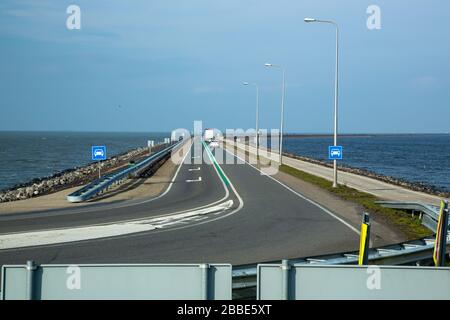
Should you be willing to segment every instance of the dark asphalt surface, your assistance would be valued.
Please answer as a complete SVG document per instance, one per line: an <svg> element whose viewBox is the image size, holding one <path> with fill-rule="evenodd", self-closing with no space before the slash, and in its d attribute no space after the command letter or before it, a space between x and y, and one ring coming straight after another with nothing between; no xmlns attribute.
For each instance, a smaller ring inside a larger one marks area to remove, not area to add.
<svg viewBox="0 0 450 320"><path fill-rule="evenodd" d="M212 166L205 164L201 165L191 164L183 164L169 192L164 196L153 201L137 203L133 201L100 205L96 205L86 208L78 208L36 213L13 214L7 215L0 215L0 234L25 231L82 226L155 216L191 209L211 203L219 200L225 196L225 191L221 184L220 179ZM193 182L189 183L185 180L196 180L200 175L203 180L201 183ZM191 148L186 158L195 156L196 152ZM189 171L189 169L201 167L201 171Z"/></svg>
<svg viewBox="0 0 450 320"><path fill-rule="evenodd" d="M22 264L31 259L39 263L132 263L227 262L235 265L353 250L358 248L359 236L348 227L322 210L246 164L225 164L221 166L244 202L242 209L235 213L217 220L176 230L162 230L102 239L45 246L6 250L0 250L0 264ZM187 178L197 179L198 172L188 172L193 165L181 169L178 181L166 196L147 205L156 207L134 207L79 214L65 214L54 217L14 219L0 222L2 233L37 227L46 227L46 223L53 225L72 225L89 224L104 219L113 217L117 219L152 215L156 211L161 212L166 208L187 208L219 200L225 193L221 182L211 165L203 164L201 170L202 182L186 183Z"/></svg>

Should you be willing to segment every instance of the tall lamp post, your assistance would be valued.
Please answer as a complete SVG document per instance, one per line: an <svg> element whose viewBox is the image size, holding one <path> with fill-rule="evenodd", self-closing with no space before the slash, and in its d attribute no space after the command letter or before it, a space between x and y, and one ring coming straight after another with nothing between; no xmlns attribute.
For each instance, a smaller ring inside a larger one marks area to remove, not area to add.
<svg viewBox="0 0 450 320"><path fill-rule="evenodd" d="M251 85L255 86L256 90L256 151L257 161L258 163L259 155L259 86L255 83L243 82L243 85L247 86Z"/></svg>
<svg viewBox="0 0 450 320"><path fill-rule="evenodd" d="M339 56L339 29L338 25L334 21L328 20L320 20L312 18L305 18L303 22L310 23L316 22L319 23L326 23L331 24L335 26L336 34L335 62L335 82L334 105L334 146L337 146L337 142L338 120L338 88ZM337 161L336 158L333 162L334 171L333 184L334 189L338 186L337 181Z"/></svg>
<svg viewBox="0 0 450 320"><path fill-rule="evenodd" d="M266 68L267 67L271 67L278 68L282 70L282 87L281 104L281 108L280 133L279 154L279 163L281 166L282 162L282 155L283 135L284 114L284 110L285 90L285 68L279 65L275 65L270 63L265 63Z"/></svg>

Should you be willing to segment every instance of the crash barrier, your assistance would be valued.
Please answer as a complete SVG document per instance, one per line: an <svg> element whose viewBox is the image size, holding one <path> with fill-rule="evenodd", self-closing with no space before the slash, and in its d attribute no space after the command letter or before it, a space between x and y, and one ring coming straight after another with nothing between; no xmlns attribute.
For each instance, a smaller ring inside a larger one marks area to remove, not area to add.
<svg viewBox="0 0 450 320"><path fill-rule="evenodd" d="M375 201L381 206L394 209L405 210L411 211L413 213L419 213L419 217L423 225L429 229L434 231L437 227L440 211L440 207L438 206L417 202L390 201Z"/></svg>
<svg viewBox="0 0 450 320"><path fill-rule="evenodd" d="M366 251L369 265L428 265L433 262L432 259L435 246L435 236L430 236L424 238L375 248L371 248ZM254 299L256 296L257 264L248 264L233 267L233 297L244 299ZM358 265L360 255L358 251L352 251L338 253L290 259L289 263L308 266L313 265ZM448 254L450 251L450 236L448 233L444 250ZM268 263L279 264L280 260L276 261L266 262Z"/></svg>
<svg viewBox="0 0 450 320"><path fill-rule="evenodd" d="M131 264L37 265L30 261L25 265L6 265L2 267L1 280L1 300L54 300L58 299L68 300L85 299L90 300L109 299L196 300L217 299L228 300L232 298L232 288L231 283L232 273L230 264ZM293 264L284 259L281 264L258 264L257 269L257 279L256 298L261 300L348 299L354 300L377 299L405 299L409 300L420 299L450 299L450 268L399 266L341 266Z"/></svg>
<svg viewBox="0 0 450 320"><path fill-rule="evenodd" d="M160 151L155 153L138 163L130 167L124 168L102 177L92 182L67 196L67 200L70 202L82 202L90 199L117 183L132 176L137 176L170 154L172 150L178 147L183 143L180 141L167 147Z"/></svg>
<svg viewBox="0 0 450 320"><path fill-rule="evenodd" d="M297 265L290 265L285 261L281 264L258 264L257 283L257 299L266 300L308 300L315 299L374 300L382 299L387 300L396 300L401 299L412 300L423 299L450 300L450 268L391 266L333 266L317 265L313 266Z"/></svg>
<svg viewBox="0 0 450 320"><path fill-rule="evenodd" d="M232 268L230 264L119 264L49 265L37 265L30 261L25 265L4 265L1 270L1 300L18 300L27 299L31 300L82 299L142 299L201 300L212 299L230 300L232 288Z"/></svg>

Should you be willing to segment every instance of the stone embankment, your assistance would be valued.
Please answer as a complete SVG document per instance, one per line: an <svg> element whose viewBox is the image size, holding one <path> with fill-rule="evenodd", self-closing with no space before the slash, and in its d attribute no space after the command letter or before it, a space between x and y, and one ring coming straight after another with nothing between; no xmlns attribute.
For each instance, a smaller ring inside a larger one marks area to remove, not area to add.
<svg viewBox="0 0 450 320"><path fill-rule="evenodd" d="M59 172L47 177L34 179L30 182L15 186L5 191L0 192L0 203L20 200L39 196L63 190L69 188L83 185L94 180L98 177L98 169L100 164L102 173L107 173L115 170L127 164L131 161L138 161L148 155L148 148L138 148L97 163L92 163L86 166L81 167L77 167ZM155 146L152 151L157 151L161 146Z"/></svg>
<svg viewBox="0 0 450 320"><path fill-rule="evenodd" d="M371 171L357 168L339 165L339 170L364 176L382 181L391 184L399 186L415 191L424 192L424 193L436 195L440 197L450 197L450 193L438 189L438 188L419 182L414 183L406 180L389 176L381 175ZM283 152L283 155L293 158L319 165L330 167L332 167L331 163L309 158L300 156L294 154L288 153Z"/></svg>

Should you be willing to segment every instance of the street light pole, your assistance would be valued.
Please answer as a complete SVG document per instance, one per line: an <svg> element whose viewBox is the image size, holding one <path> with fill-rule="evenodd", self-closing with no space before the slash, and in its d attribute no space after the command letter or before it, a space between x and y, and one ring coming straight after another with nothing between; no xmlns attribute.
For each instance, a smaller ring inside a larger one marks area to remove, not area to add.
<svg viewBox="0 0 450 320"><path fill-rule="evenodd" d="M252 85L254 85L256 89L256 152L257 162L258 164L259 156L259 87L256 83L252 83ZM242 84L247 86L251 84L247 82L242 82L244 83Z"/></svg>
<svg viewBox="0 0 450 320"><path fill-rule="evenodd" d="M267 67L271 67L280 68L282 71L282 84L281 105L281 112L280 129L280 133L279 154L279 163L281 166L282 162L282 156L283 136L284 116L284 110L285 90L285 68L279 65L275 65L270 63L266 63L265 66Z"/></svg>
<svg viewBox="0 0 450 320"><path fill-rule="evenodd" d="M339 78L338 76L339 72L339 29L338 25L334 21L328 20L321 20L310 18L305 18L303 22L310 23L315 22L322 23L326 23L334 25L336 30L335 61L335 81L334 104L334 146L337 146L338 117L338 100ZM336 158L333 162L333 167L334 171L333 178L333 186L335 189L338 185L337 180L337 162Z"/></svg>

